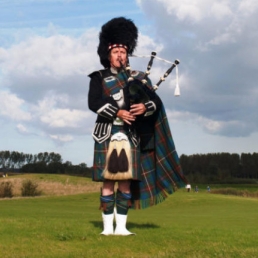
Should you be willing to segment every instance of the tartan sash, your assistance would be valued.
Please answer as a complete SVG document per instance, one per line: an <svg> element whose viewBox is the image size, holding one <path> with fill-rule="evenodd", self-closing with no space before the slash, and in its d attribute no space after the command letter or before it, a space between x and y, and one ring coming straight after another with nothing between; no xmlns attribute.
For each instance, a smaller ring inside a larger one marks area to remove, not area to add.
<svg viewBox="0 0 258 258"><path fill-rule="evenodd" d="M102 85L104 90L103 91L103 96L106 97L116 94L121 89L127 86L127 76L125 72L121 72L115 75L109 75L105 77L103 77ZM141 80L144 78L144 73L139 71L133 71L131 74L131 75L134 79ZM149 88L153 88L151 86L147 85Z"/></svg>
<svg viewBox="0 0 258 258"><path fill-rule="evenodd" d="M121 72L122 73L119 73L115 76L113 75L103 78L102 82L103 88L103 97L107 97L115 94L119 92L119 90L125 87L127 82L127 78L125 73Z"/></svg>

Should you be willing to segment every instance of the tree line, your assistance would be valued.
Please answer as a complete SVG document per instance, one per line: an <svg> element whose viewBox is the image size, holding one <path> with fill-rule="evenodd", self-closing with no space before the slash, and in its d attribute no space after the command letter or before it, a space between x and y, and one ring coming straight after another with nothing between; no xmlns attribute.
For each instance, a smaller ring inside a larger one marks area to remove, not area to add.
<svg viewBox="0 0 258 258"><path fill-rule="evenodd" d="M87 167L87 164L83 163L78 165L74 165L69 161L63 162L61 155L57 153L51 152L41 152L37 154L27 154L22 152L12 151L0 151L0 171L5 172L19 172L36 173L71 174L78 175L91 176L91 169Z"/></svg>
<svg viewBox="0 0 258 258"><path fill-rule="evenodd" d="M209 154L180 155L180 161L184 174L190 183L220 183L255 182L258 178L258 153L242 153L241 155L233 153L234 154L226 153L207 153ZM91 169L84 163L74 165L69 161L63 162L61 155L53 152L41 152L37 154L26 154L22 152L12 151L0 151L0 171L16 172L37 173L66 174L81 175L91 177Z"/></svg>
<svg viewBox="0 0 258 258"><path fill-rule="evenodd" d="M242 153L241 155L237 154L223 153L210 153L206 154L196 154L188 156L184 154L180 156L180 162L185 175L190 182L207 183L235 183L239 182L244 183L248 183L257 182L258 176L258 153Z"/></svg>

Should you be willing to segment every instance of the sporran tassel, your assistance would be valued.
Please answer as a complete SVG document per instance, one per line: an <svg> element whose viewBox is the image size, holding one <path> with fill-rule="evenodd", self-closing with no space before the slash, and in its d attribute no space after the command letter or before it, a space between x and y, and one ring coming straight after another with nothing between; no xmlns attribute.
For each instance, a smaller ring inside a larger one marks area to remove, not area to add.
<svg viewBox="0 0 258 258"><path fill-rule="evenodd" d="M120 153L118 159L118 163L119 171L122 172L127 172L129 168L129 162L124 148L123 148Z"/></svg>
<svg viewBox="0 0 258 258"><path fill-rule="evenodd" d="M114 174L118 172L119 171L118 160L118 156L116 148L115 150L114 148L109 158L108 163L108 169L110 173L114 173Z"/></svg>

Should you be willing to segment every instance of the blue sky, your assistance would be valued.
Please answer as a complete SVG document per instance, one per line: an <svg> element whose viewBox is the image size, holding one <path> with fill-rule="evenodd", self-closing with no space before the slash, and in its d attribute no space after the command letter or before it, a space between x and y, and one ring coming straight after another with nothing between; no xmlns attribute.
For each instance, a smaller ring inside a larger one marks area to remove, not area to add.
<svg viewBox="0 0 258 258"><path fill-rule="evenodd" d="M258 95L257 82L258 54L257 47L258 43L257 22L258 2L254 0L201 0L197 1L185 0L180 1L162 0L113 1L97 0L82 1L70 0L0 0L0 130L1 137L0 150L20 151L34 154L44 151L61 153L64 161L70 161L74 164L85 162L88 166L92 166L93 144L91 133L96 117L88 108L87 99L89 79L87 75L93 71L102 69L96 51L100 27L111 18L122 16L133 19L139 30L139 41L135 54L147 55L156 50L159 57L172 61L180 58L179 75L180 97L174 97L175 82L175 70L162 84L158 92L165 105L172 132L179 155L186 154L223 152L236 153L258 152L258 127L257 104ZM168 67L166 63L155 59L150 77L155 84ZM131 58L132 69L146 70L147 58Z"/></svg>

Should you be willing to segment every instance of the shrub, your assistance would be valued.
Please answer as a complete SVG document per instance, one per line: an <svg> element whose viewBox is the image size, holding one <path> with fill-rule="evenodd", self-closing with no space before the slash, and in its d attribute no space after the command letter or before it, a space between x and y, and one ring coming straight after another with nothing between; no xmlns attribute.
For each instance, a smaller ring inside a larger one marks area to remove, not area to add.
<svg viewBox="0 0 258 258"><path fill-rule="evenodd" d="M4 198L7 197L12 198L13 196L13 186L11 182L7 181L3 182L1 182L0 187L0 198Z"/></svg>
<svg viewBox="0 0 258 258"><path fill-rule="evenodd" d="M240 190L232 188L223 188L221 189L216 189L212 191L212 193L217 194L232 195L244 197L252 197L257 198L258 196L258 192L251 192L247 190Z"/></svg>
<svg viewBox="0 0 258 258"><path fill-rule="evenodd" d="M38 184L30 180L24 180L22 184L21 193L23 197L28 196L38 196L42 194L43 193L39 190L38 189Z"/></svg>

